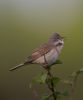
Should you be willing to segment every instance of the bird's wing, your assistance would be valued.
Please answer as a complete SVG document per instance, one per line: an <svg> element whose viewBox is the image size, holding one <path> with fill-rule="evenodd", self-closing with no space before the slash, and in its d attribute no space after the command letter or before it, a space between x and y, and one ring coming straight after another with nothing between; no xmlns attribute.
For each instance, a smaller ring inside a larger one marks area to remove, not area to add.
<svg viewBox="0 0 83 100"><path fill-rule="evenodd" d="M42 45L37 49L33 52L31 56L33 60L35 60L41 56L42 56L49 52L54 46L55 45L45 43L45 44Z"/></svg>

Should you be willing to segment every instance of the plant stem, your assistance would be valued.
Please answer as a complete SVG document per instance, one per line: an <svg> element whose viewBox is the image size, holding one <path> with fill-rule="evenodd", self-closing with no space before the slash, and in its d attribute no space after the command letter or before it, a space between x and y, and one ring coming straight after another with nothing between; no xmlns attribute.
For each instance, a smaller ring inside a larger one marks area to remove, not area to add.
<svg viewBox="0 0 83 100"><path fill-rule="evenodd" d="M73 78L72 80L71 89L71 93L70 100L73 100L74 94L75 96L75 91L77 80L77 79L79 75L80 74L76 74Z"/></svg>
<svg viewBox="0 0 83 100"><path fill-rule="evenodd" d="M50 71L50 69L47 69L47 80L46 84L47 84L49 89L52 93L52 98L53 96L54 100L57 100L57 97L55 93L54 84L52 78L53 80L53 77Z"/></svg>

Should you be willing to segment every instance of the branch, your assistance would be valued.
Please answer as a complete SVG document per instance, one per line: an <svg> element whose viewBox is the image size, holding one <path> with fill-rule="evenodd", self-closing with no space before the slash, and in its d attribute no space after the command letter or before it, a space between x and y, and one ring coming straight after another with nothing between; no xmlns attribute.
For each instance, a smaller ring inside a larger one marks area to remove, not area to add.
<svg viewBox="0 0 83 100"><path fill-rule="evenodd" d="M52 78L53 80L53 77L50 71L52 69L48 68L50 69L47 69L47 79L46 83L49 89L52 93L52 95L51 96L55 99L53 100L57 100L57 95L55 93L54 84Z"/></svg>
<svg viewBox="0 0 83 100"><path fill-rule="evenodd" d="M83 68L80 69L72 73L71 78L72 78L71 91L71 96L70 100L73 100L73 98L75 94L75 90L77 81L80 74L83 73Z"/></svg>

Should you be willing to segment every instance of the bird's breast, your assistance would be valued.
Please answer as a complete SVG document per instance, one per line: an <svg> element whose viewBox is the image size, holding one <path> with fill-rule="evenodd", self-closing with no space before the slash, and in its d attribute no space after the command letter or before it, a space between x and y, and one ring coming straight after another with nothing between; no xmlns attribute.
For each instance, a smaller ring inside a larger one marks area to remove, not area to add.
<svg viewBox="0 0 83 100"><path fill-rule="evenodd" d="M46 60L49 66L50 65L54 63L55 63L55 62L57 59L59 55L59 53L56 49L52 49L51 51L47 53L45 57L46 57Z"/></svg>
<svg viewBox="0 0 83 100"><path fill-rule="evenodd" d="M34 63L44 64L47 63L49 65L53 64L53 62L54 64L57 59L59 55L59 53L55 48L51 50L51 51L44 55L35 60Z"/></svg>

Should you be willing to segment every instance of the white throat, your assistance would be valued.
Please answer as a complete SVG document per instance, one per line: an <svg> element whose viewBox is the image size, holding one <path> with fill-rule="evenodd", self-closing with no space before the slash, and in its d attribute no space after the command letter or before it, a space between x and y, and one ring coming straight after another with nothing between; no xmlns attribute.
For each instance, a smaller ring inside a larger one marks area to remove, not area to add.
<svg viewBox="0 0 83 100"><path fill-rule="evenodd" d="M62 40L60 40L56 42L53 44L58 46L56 46L56 47L59 53L60 53L64 45L64 41ZM61 43L61 45L57 45L58 44Z"/></svg>

